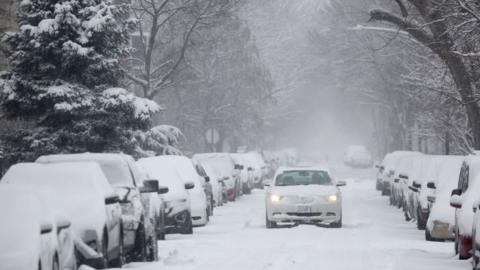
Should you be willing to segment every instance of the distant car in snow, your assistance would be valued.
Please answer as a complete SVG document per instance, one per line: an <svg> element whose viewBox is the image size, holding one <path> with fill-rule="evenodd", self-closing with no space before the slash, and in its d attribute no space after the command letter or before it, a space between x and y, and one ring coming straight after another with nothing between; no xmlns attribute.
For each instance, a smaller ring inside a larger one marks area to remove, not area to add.
<svg viewBox="0 0 480 270"><path fill-rule="evenodd" d="M1 218L0 227L0 269L5 270L39 270L44 269L61 270L75 270L77 265L74 249L74 240L70 228L71 224L69 220L57 215L58 213L52 212L52 207L45 200L45 196L39 196L38 190L29 190L22 186L6 185L0 185L0 214ZM52 197L56 194L48 194Z"/></svg>
<svg viewBox="0 0 480 270"><path fill-rule="evenodd" d="M345 165L346 165L353 168L368 168L373 166L373 160L369 152L364 145L352 145L347 148L347 149L345 153L344 160Z"/></svg>
<svg viewBox="0 0 480 270"><path fill-rule="evenodd" d="M274 228L280 223L302 223L328 225L332 227L342 227L342 198L339 186L344 186L345 182L342 181L336 182L331 176L328 169L311 167L293 167L289 168L279 168L271 184L266 193L266 228Z"/></svg>
<svg viewBox="0 0 480 270"><path fill-rule="evenodd" d="M109 266L118 267L125 263L123 244L121 210L118 197L108 183L98 164L84 162L80 163L47 164L31 163L20 163L11 167L4 176L1 182L6 185L17 186L27 186L40 188L50 188L54 193L55 209L72 221L72 231L88 246L103 256L103 261L101 267L105 268ZM85 258L78 258L82 263Z"/></svg>
<svg viewBox="0 0 480 270"><path fill-rule="evenodd" d="M200 154L195 154L192 158L200 162L208 162L215 168L216 172L222 176L221 180L225 187L226 194L225 195L225 201L235 201L239 192L240 186L240 178L239 171L235 167L235 163L229 153L202 153Z"/></svg>
<svg viewBox="0 0 480 270"><path fill-rule="evenodd" d="M148 211L148 209L158 208L158 201L150 198L156 197L159 191L158 180L143 180L143 175L136 165L132 157L121 153L82 153L78 154L48 155L39 157L36 162L41 163L87 162L95 162L99 165L111 186L120 198L120 203L122 210L122 221L124 245L125 252L129 261L153 261L157 260L157 254L156 250L158 249L157 236L164 231L163 221L161 221L159 216L151 217L150 214L160 215L157 211ZM160 221L155 224L150 221Z"/></svg>

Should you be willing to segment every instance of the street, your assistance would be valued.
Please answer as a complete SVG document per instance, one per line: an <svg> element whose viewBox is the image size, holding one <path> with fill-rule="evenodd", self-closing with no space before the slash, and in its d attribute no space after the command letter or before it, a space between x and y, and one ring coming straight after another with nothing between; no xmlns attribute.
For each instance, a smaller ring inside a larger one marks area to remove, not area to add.
<svg viewBox="0 0 480 270"><path fill-rule="evenodd" d="M167 235L167 240L159 243L159 262L148 264L130 264L126 268L145 269L257 269L261 270L272 269L382 269L408 270L421 269L470 269L470 261L458 261L453 254L453 243L428 242L424 240L424 231L417 230L414 223L404 222L402 211L388 205L388 197L382 197L374 188L373 171L341 169L336 172L337 178L347 180L347 186L343 188L343 212L344 224L343 228L335 229L304 225L291 228L265 229L264 190L255 190L250 196L243 196L237 201L218 209L208 226L196 228L193 236L177 235Z"/></svg>

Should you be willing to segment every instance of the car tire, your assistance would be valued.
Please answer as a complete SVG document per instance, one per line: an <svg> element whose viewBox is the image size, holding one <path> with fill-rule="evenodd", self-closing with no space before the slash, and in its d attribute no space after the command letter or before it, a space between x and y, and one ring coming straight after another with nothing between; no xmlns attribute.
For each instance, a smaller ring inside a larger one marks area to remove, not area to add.
<svg viewBox="0 0 480 270"><path fill-rule="evenodd" d="M157 239L156 234L154 234L148 238L146 250L147 254L146 255L146 261L151 262L158 261L158 243Z"/></svg>
<svg viewBox="0 0 480 270"><path fill-rule="evenodd" d="M188 212L187 218L187 222L184 227L182 231L182 234L191 234L189 235L193 234L193 226L191 218L191 214L189 213Z"/></svg>
<svg viewBox="0 0 480 270"><path fill-rule="evenodd" d="M272 221L271 222L268 218L268 216L266 213L266 228L276 228L277 226L276 222Z"/></svg>
<svg viewBox="0 0 480 270"><path fill-rule="evenodd" d="M110 265L111 267L120 268L124 265L126 264L126 258L124 246L123 229L123 228L120 229L119 242L119 253L117 257L117 258L114 259Z"/></svg>
<svg viewBox="0 0 480 270"><path fill-rule="evenodd" d="M52 262L52 270L60 270L59 262L58 257L56 254L55 255Z"/></svg>
<svg viewBox="0 0 480 270"><path fill-rule="evenodd" d="M475 254L478 252L478 248L475 240L473 240L472 247L472 260L473 270L477 270L478 269L479 259ZM475 239L475 233L472 237L472 239Z"/></svg>
<svg viewBox="0 0 480 270"><path fill-rule="evenodd" d="M424 219L423 220L422 215L420 211L420 208L417 208L417 229L421 230L425 230L426 229L426 225Z"/></svg>
<svg viewBox="0 0 480 270"><path fill-rule="evenodd" d="M206 221L205 226L210 220L210 212L207 208L206 210Z"/></svg>
<svg viewBox="0 0 480 270"><path fill-rule="evenodd" d="M135 238L135 246L133 251L133 261L143 262L147 261L147 244L146 233L145 229L144 224L140 224L137 230Z"/></svg>

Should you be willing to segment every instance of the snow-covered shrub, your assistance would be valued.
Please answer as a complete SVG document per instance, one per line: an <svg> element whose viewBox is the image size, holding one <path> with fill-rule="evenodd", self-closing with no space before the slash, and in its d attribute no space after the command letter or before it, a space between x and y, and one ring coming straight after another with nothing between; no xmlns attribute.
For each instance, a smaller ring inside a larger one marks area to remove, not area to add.
<svg viewBox="0 0 480 270"><path fill-rule="evenodd" d="M22 0L18 16L19 32L7 33L2 40L9 46L8 57L12 71L1 76L0 83L0 100L4 116L34 122L33 128L16 130L5 136L6 158L11 162L22 160L32 160L43 154L69 152L86 152L122 151L139 157L145 150L138 139L139 135L150 129L153 115L160 111L160 107L153 101L135 96L119 86L124 74L119 61L129 54L129 32L135 24L128 17L128 5L115 5L109 0ZM150 139L152 131L148 131L145 137Z"/></svg>

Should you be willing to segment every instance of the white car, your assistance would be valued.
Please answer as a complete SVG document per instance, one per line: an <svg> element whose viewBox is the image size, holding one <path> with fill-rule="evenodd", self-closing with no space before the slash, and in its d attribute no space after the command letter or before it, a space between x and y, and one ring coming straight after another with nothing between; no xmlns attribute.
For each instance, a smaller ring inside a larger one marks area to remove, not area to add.
<svg viewBox="0 0 480 270"><path fill-rule="evenodd" d="M182 180L184 184L193 183L193 188L189 189L188 192L190 197L191 207L191 214L192 222L194 226L202 226L207 224L209 220L208 211L209 213L207 198L204 188L205 180L197 173L195 168L191 159L183 156L161 156L157 157L158 161L164 163L166 167L167 165L175 169Z"/></svg>
<svg viewBox="0 0 480 270"><path fill-rule="evenodd" d="M367 168L372 167L373 163L373 160L369 152L364 145L352 145L347 148L344 159L345 166L346 165L353 168Z"/></svg>
<svg viewBox="0 0 480 270"><path fill-rule="evenodd" d="M158 156L160 157L153 157L143 158L137 161L138 166L145 171L148 176L159 180L160 185L167 187L169 191L165 194L161 195L163 200L165 203L165 225L166 233L170 234L174 233L193 234L191 214L191 201L187 189L193 188L193 183L189 184L185 184L177 170L166 162L164 157Z"/></svg>
<svg viewBox="0 0 480 270"><path fill-rule="evenodd" d="M450 206L450 201L451 191L457 187L459 174L464 158L461 156L444 156L439 160L438 173L438 178L434 181L430 181L424 185L425 187L434 192L430 193L426 192L428 201L431 205L429 211L428 219L426 223L425 237L427 241L442 240L453 240L455 237L454 231L455 223L455 209Z"/></svg>
<svg viewBox="0 0 480 270"><path fill-rule="evenodd" d="M110 186L98 164L94 163L79 162L77 163L47 164L31 163L20 163L12 166L2 178L2 182L6 185L35 187L52 189L55 193L54 197L56 209L72 221L72 230L78 238L104 257L101 267L113 266L118 267L125 263L125 256L123 245L121 210L118 196ZM81 262L89 258L78 258Z"/></svg>
<svg viewBox="0 0 480 270"><path fill-rule="evenodd" d="M47 203L44 196L40 196L36 190L4 184L0 186L0 215L2 220L0 224L0 269L5 270L32 270L49 269L56 270L63 269L76 270L76 261L74 251L74 245L73 236L70 230L70 221L57 215L52 210L51 205Z"/></svg>
<svg viewBox="0 0 480 270"><path fill-rule="evenodd" d="M156 197L159 190L149 185L157 181L144 179L142 174L136 165L134 160L131 156L119 153L80 153L74 154L46 155L39 157L36 162L38 163L53 164L58 163L93 162L99 165L112 189L120 198L120 203L122 215L122 224L125 254L128 261L156 261L158 256L156 251L158 248L157 236L161 236L164 230L160 221L156 224L151 222L161 219L157 216L150 216L150 214L157 214L149 209L159 209L158 200L150 199Z"/></svg>
<svg viewBox="0 0 480 270"><path fill-rule="evenodd" d="M339 186L345 186L345 181L334 182L328 170L324 168L306 167L293 167L291 168L282 168L278 169L273 181L266 194L266 228L274 228L280 223L293 223L297 224L302 223L325 225L333 227L342 227L342 198Z"/></svg>

